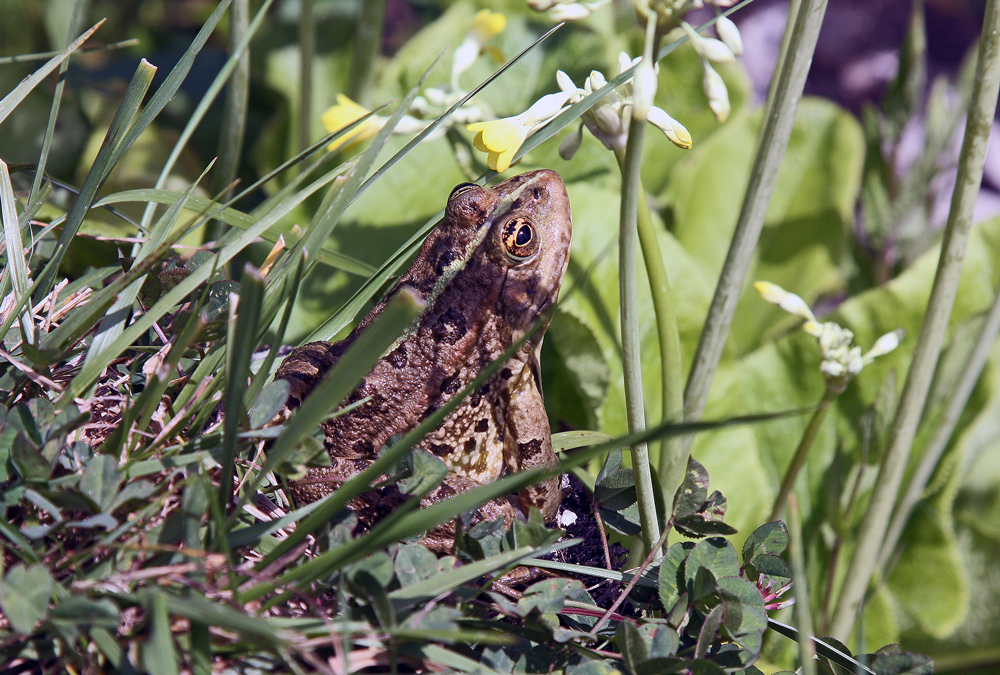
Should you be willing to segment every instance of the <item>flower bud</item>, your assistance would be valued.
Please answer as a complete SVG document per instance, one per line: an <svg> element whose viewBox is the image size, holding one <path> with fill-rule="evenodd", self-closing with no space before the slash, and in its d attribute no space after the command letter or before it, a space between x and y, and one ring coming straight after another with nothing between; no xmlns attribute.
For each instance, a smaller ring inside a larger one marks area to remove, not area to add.
<svg viewBox="0 0 1000 675"><path fill-rule="evenodd" d="M657 80L655 72L647 59L642 59L636 69L633 79L633 115L636 120L645 121L649 115L657 89Z"/></svg>
<svg viewBox="0 0 1000 675"><path fill-rule="evenodd" d="M734 56L740 56L743 52L743 43L739 30L733 21L724 16L720 16L715 24L716 32L720 39L729 49Z"/></svg>
<svg viewBox="0 0 1000 675"><path fill-rule="evenodd" d="M720 123L726 121L731 110L728 95L728 91L722 78L708 63L703 62L704 69L703 82L703 89L709 103L711 109Z"/></svg>

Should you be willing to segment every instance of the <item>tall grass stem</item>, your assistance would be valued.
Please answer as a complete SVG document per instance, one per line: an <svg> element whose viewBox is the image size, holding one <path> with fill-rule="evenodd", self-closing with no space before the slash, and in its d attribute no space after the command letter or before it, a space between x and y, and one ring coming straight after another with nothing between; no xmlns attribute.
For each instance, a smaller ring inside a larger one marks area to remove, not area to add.
<svg viewBox="0 0 1000 675"><path fill-rule="evenodd" d="M929 301L883 459L872 497L858 533L857 541L830 626L831 635L844 642L849 637L880 556L892 513L940 354L957 291L973 216L973 210L981 183L986 150L1000 90L1000 0L988 0L978 54L977 69L953 194L938 265Z"/></svg>
<svg viewBox="0 0 1000 675"><path fill-rule="evenodd" d="M685 391L685 420L700 418L717 367L760 234L782 161L790 139L798 103L801 98L828 0L803 0L787 30L792 31L785 61L780 64L773 99L768 109L741 210L730 246L695 355ZM686 448L693 439L684 440Z"/></svg>

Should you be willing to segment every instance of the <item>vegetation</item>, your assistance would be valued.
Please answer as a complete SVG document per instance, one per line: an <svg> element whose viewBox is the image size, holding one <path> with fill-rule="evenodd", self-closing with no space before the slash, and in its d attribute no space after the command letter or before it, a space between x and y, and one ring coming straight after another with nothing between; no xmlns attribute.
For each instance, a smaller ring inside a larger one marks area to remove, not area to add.
<svg viewBox="0 0 1000 675"><path fill-rule="evenodd" d="M767 105L752 105L734 18L749 1L712 3L704 26L681 24L689 2L578 3L506 0L408 3L401 25L386 23L387 2L29 2L4 4L0 74L0 213L4 235L0 281L0 502L0 662L12 672L149 673L422 671L583 673L932 672L983 671L996 667L1000 483L997 442L1000 218L972 223L1000 78L1000 8L988 0L982 42L957 80L925 86L922 4L916 1L898 75L882 103L857 118L827 100L801 96L826 4L820 0L795 1ZM302 409L276 424L287 390L273 379L281 345L342 336L407 264L455 184L538 167L554 168L566 179L576 232L570 269L542 350L544 393L562 466L586 487L567 537L532 518L506 532L498 523L470 526L463 513L541 477L541 470L512 475L422 510L415 498L364 533L345 504L381 481L398 481L405 495L425 495L444 478L441 462L414 447L449 411L441 408L328 499L295 509L283 488L324 456L317 425L343 401L421 307L401 293ZM427 528L459 517L455 554L439 558L417 543ZM956 184L943 234L935 235L930 185L952 174ZM898 159L901 138L916 128L926 135L922 156L905 168ZM525 564L563 574L510 589L509 571ZM951 171L940 163L963 121L962 153Z"/></svg>

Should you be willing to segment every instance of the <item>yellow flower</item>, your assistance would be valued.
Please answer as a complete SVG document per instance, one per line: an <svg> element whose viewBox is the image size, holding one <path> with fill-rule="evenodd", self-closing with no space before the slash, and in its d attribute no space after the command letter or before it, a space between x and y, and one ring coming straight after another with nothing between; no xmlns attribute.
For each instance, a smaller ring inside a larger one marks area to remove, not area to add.
<svg viewBox="0 0 1000 675"><path fill-rule="evenodd" d="M483 9L476 14L470 32L473 32L479 38L480 42L484 44L504 30L506 26L506 17L501 13Z"/></svg>
<svg viewBox="0 0 1000 675"><path fill-rule="evenodd" d="M347 126L366 115L370 112L343 94L337 94L337 104L326 110L321 117L322 123L328 132L335 132ZM372 115L349 132L344 134L330 143L326 149L331 152L348 148L358 143L369 140L375 136L384 123L384 119L378 116Z"/></svg>
<svg viewBox="0 0 1000 675"><path fill-rule="evenodd" d="M476 133L473 143L477 150L488 153L488 166L499 173L508 169L516 153L531 132L547 123L559 113L570 97L569 93L561 92L544 96L536 102L526 111L516 116L485 122L478 122L465 126L468 130Z"/></svg>
<svg viewBox="0 0 1000 675"><path fill-rule="evenodd" d="M458 91L458 79L461 74L468 70L479 55L490 48L486 45L489 41L504 30L506 26L506 18L503 14L482 9L475 17L463 41L456 50L453 58L452 71L452 88ZM502 61L502 55L498 50L492 49L493 55Z"/></svg>
<svg viewBox="0 0 1000 675"><path fill-rule="evenodd" d="M473 143L477 150L488 153L488 167L500 173L508 169L516 152L524 142L527 136L528 128L519 120L518 116L487 122L481 122L467 125L467 129L476 133Z"/></svg>

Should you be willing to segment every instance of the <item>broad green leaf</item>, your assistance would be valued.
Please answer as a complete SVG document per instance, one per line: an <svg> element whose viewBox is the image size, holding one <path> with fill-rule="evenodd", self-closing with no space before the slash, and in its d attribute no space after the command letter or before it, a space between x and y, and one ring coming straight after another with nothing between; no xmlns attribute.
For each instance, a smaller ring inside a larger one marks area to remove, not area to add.
<svg viewBox="0 0 1000 675"><path fill-rule="evenodd" d="M928 509L922 509L915 514L903 535L906 549L887 580L887 589L891 594L895 605L901 608L916 621L922 631L935 638L941 639L950 635L967 617L969 603L970 583L965 563L960 556L954 534L940 522L940 515Z"/></svg>
<svg viewBox="0 0 1000 675"><path fill-rule="evenodd" d="M786 525L780 521L773 521L760 526L748 537L743 546L742 552L744 563L752 563L757 556L766 554L779 555L785 551L788 545L789 539Z"/></svg>
<svg viewBox="0 0 1000 675"><path fill-rule="evenodd" d="M153 590L148 595L144 604L150 626L146 640L142 647L142 661L147 671L175 675L178 671L177 655L174 646L166 599L164 593L158 590Z"/></svg>
<svg viewBox="0 0 1000 675"><path fill-rule="evenodd" d="M659 596L665 609L669 612L677 602L683 589L684 579L681 574L684 563L691 550L694 546L694 542L681 542L673 545L669 548L667 553L662 559L658 579Z"/></svg>
<svg viewBox="0 0 1000 675"><path fill-rule="evenodd" d="M552 421L572 428L591 429L600 428L600 411L606 398L610 379L610 369L602 348L592 330L582 321L567 310L560 309L555 312L552 324L546 334L541 357L542 381L546 383L557 383L557 386L547 385L544 389L547 410Z"/></svg>
<svg viewBox="0 0 1000 675"><path fill-rule="evenodd" d="M68 628L74 631L86 632L96 627L113 630L118 627L121 619L120 612L117 606L109 598L98 598L94 599L82 596L71 596L57 603L51 613L50 620L64 629Z"/></svg>
<svg viewBox="0 0 1000 675"><path fill-rule="evenodd" d="M121 478L115 458L108 455L94 455L86 464L80 482L80 491L94 502L100 510L106 511L116 498Z"/></svg>
<svg viewBox="0 0 1000 675"><path fill-rule="evenodd" d="M265 384L251 406L249 412L249 424L251 429L258 429L273 419L283 406L288 397L289 385L286 380L278 379Z"/></svg>
<svg viewBox="0 0 1000 675"><path fill-rule="evenodd" d="M717 537L712 537L699 542L690 553L685 564L685 576L689 582L693 579L698 568L703 567L710 570L717 579L725 577L736 577L739 573L739 566L736 552L731 543L724 539Z"/></svg>
<svg viewBox="0 0 1000 675"><path fill-rule="evenodd" d="M422 546L413 544L414 545L403 545L398 548L394 561L395 573L402 587L406 587L414 583L426 580L437 574L437 557L426 548Z"/></svg>
<svg viewBox="0 0 1000 675"><path fill-rule="evenodd" d="M30 634L38 622L49 613L48 607L55 584L46 567L41 564L26 566L17 564L10 569L0 585L0 605L12 628L21 634Z"/></svg>

